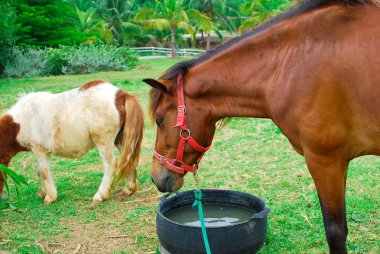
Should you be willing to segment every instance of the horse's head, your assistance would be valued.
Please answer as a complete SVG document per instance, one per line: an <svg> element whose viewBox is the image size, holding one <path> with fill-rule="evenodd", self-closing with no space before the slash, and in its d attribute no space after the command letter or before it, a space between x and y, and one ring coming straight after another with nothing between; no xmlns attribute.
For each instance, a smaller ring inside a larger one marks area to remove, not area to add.
<svg viewBox="0 0 380 254"><path fill-rule="evenodd" d="M144 81L153 87L150 93L150 106L151 116L156 123L157 127L156 141L152 166L152 179L160 191L165 192L175 191L181 188L184 182L183 178L186 173L195 171L201 158L210 145L215 131L215 122L210 118L211 108L201 102L197 96L193 96L187 87L189 81L180 73L173 78L156 80L152 79L144 79Z"/></svg>

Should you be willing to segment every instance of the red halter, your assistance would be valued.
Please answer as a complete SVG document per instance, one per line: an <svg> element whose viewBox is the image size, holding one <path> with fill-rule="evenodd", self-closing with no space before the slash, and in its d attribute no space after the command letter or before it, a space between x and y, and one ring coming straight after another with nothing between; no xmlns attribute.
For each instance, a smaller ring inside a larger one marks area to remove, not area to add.
<svg viewBox="0 0 380 254"><path fill-rule="evenodd" d="M205 153L211 146L205 147L200 145L192 138L191 133L187 126L186 115L186 108L184 102L184 98L183 77L181 73L177 77L177 93L178 103L177 110L178 108L177 122L174 127L180 127L180 133L179 131L180 138L176 156L176 158L174 159L167 158L161 155L155 150L153 152L153 156L161 163L167 168L178 173L183 174L187 171L190 172L195 172L198 168L199 163ZM183 163L183 156L186 143L187 141L190 146L201 154L193 166Z"/></svg>

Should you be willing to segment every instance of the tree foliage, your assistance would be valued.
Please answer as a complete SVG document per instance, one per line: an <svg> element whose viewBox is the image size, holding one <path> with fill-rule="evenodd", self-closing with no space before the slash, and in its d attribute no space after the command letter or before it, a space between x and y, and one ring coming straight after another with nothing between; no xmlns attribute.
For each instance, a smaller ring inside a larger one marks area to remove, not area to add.
<svg viewBox="0 0 380 254"><path fill-rule="evenodd" d="M184 43L183 34L191 34L194 42L196 32L203 34L207 37L207 50L210 46L210 36L212 32L216 33L222 41L222 31L243 32L254 27L274 15L292 5L296 0L127 0L1 0L0 7L0 75L4 72L4 68L16 63L12 56L18 49L12 49L16 46L37 48L58 48L62 45L71 45L75 46L83 44L89 45L106 44L121 46L143 46L147 45L164 46L171 46L174 57L176 47ZM21 49L24 53L29 51L25 49Z"/></svg>
<svg viewBox="0 0 380 254"><path fill-rule="evenodd" d="M13 1L10 1L12 7L15 8L17 16L15 22L20 27L16 32L17 39L16 44L21 46L24 45L30 45L54 47L61 44L68 45L78 43L85 41L84 37L74 29L75 25L75 10L66 2L62 0L17 0Z"/></svg>
<svg viewBox="0 0 380 254"><path fill-rule="evenodd" d="M16 32L19 27L15 22L16 17L16 13L14 8L10 6L8 2L0 2L0 59L0 75L3 71L5 66L10 55L11 47L15 44L16 40Z"/></svg>

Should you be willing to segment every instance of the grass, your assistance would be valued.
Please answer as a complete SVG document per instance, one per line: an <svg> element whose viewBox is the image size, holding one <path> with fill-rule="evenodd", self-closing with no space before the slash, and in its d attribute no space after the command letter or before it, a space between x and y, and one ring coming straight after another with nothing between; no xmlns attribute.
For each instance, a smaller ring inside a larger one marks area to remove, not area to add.
<svg viewBox="0 0 380 254"><path fill-rule="evenodd" d="M0 212L0 252L21 253L111 253L155 253L159 243L155 231L155 212L160 194L156 190L150 180L151 151L155 141L155 128L147 118L140 162L138 171L139 191L130 198L119 197L116 190L112 192L110 200L94 206L90 204L91 197L95 194L102 177L102 169L96 149L79 159L66 159L53 157L53 172L58 189L58 201L48 206L44 206L43 201L35 197L38 187L38 179L36 173L36 161L30 153L22 153L13 159L10 167L26 177L29 183L22 191L23 207L19 210L8 210ZM271 121L263 119L234 118L228 126L216 134L212 148L202 160L199 175L201 188L232 189L247 192L258 196L265 200L271 210L268 220L268 233L266 244L260 253L327 253L327 249L318 198L313 183L302 157L295 153L286 139ZM347 217L350 231L347 245L350 253L380 253L380 208L379 168L380 161L379 157L369 156L354 160L350 165L347 184ZM141 82L142 78L151 77L156 78L176 61L168 59L153 59L144 61L139 69L127 72L107 72L94 74L23 79L0 80L0 110L6 109L15 103L20 92L43 91L59 92L80 86L91 80L98 79L108 80L138 97L144 109L147 109L149 87ZM188 174L183 190L193 189L195 185L193 178Z"/></svg>

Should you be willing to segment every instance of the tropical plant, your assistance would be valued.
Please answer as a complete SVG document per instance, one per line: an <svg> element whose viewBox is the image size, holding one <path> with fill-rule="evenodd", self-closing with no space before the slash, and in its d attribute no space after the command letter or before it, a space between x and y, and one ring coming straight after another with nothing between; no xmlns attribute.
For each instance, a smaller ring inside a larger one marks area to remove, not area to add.
<svg viewBox="0 0 380 254"><path fill-rule="evenodd" d="M210 48L210 36L212 31L214 31L218 35L221 40L223 39L222 33L221 32L208 16L204 14L199 12L200 11L189 10L188 12L190 19L194 25L192 26L195 28L194 37L196 33L198 30L207 35L207 42L206 49L209 50Z"/></svg>
<svg viewBox="0 0 380 254"><path fill-rule="evenodd" d="M290 6L296 1L293 0L255 0L251 1L241 4L241 13L246 17L245 21L241 24L239 28L239 32L243 33L245 31L254 27L268 19L270 17L284 10Z"/></svg>
<svg viewBox="0 0 380 254"><path fill-rule="evenodd" d="M16 173L12 170L5 166L1 164L0 165L0 174L1 174L4 181L5 193L6 193L8 198L4 199L0 197L0 210L2 210L8 208L8 207L13 209L18 208L21 204L21 197L20 188L24 185L28 185L26 179L22 176ZM7 174L12 181L13 181L16 192L17 200L16 202L9 199L10 193L10 186L6 177Z"/></svg>
<svg viewBox="0 0 380 254"><path fill-rule="evenodd" d="M100 38L107 38L106 33L104 28L104 24L103 20L102 20L96 16L95 10L93 8L89 8L85 10L82 10L75 6L75 26L78 32L79 33L86 39L85 43L90 44L91 44L100 40Z"/></svg>
<svg viewBox="0 0 380 254"><path fill-rule="evenodd" d="M100 18L104 21L107 35L112 35L112 42L116 42L120 46L133 43L139 40L144 38L143 30L140 25L136 24L132 21L137 11L140 7L142 3L134 0L130 1L116 0L93 0L93 6ZM111 42L110 40L107 41Z"/></svg>
<svg viewBox="0 0 380 254"><path fill-rule="evenodd" d="M222 41L223 37L221 30L224 30L232 32L236 32L236 27L233 21L236 17L240 17L241 16L238 11L237 5L229 2L228 0L188 0L188 6L198 10L209 18L208 24L204 24L201 19L196 20L196 28L207 35L207 43L206 50L210 49L210 37L211 31L214 31L220 38ZM241 2L239 0L239 5Z"/></svg>

